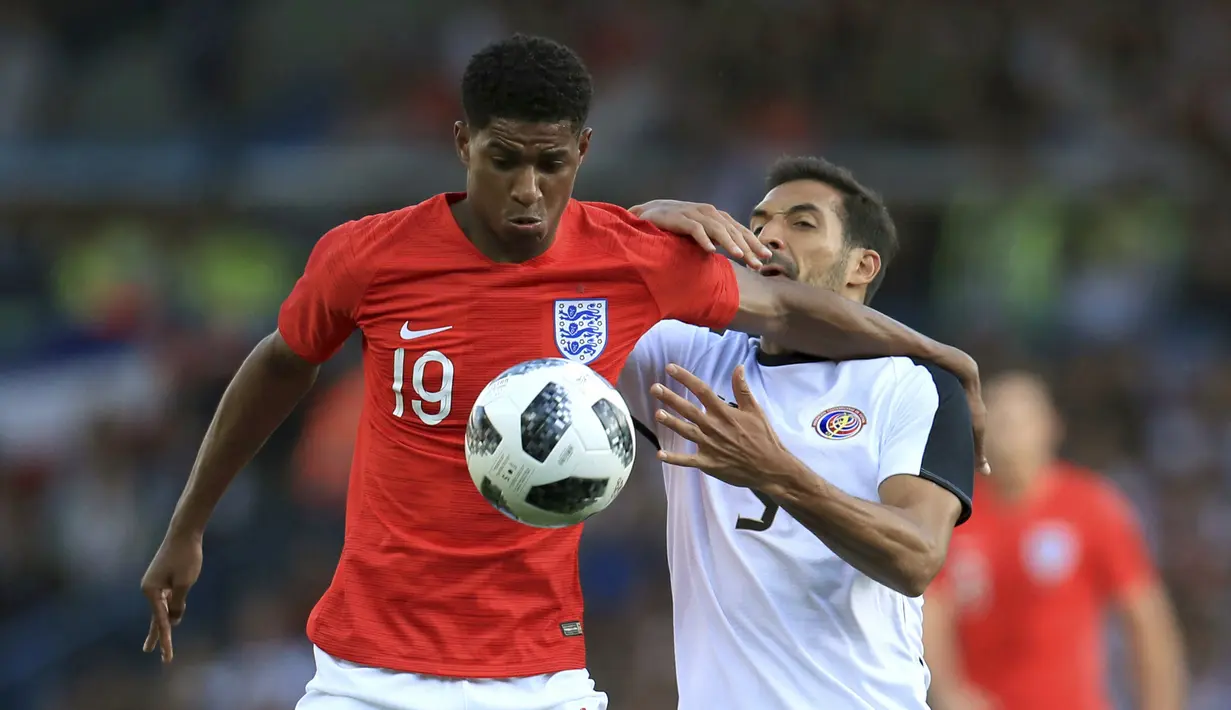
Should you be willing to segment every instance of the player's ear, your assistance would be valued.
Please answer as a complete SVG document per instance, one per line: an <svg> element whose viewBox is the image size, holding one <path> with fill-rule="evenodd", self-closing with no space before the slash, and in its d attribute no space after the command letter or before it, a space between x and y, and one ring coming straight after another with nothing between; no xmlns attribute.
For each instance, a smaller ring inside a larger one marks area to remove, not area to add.
<svg viewBox="0 0 1231 710"><path fill-rule="evenodd" d="M454 137L455 149L460 160L464 166L468 168L470 163L469 150L471 137L468 125L462 121L456 121L454 125Z"/></svg>
<svg viewBox="0 0 1231 710"><path fill-rule="evenodd" d="M580 134L578 143L579 151L579 163L583 161L588 150L592 133L592 128L587 127L582 129Z"/></svg>
<svg viewBox="0 0 1231 710"><path fill-rule="evenodd" d="M860 287L869 285L881 271L881 257L875 250L862 248L851 249L848 263L847 276L848 286Z"/></svg>

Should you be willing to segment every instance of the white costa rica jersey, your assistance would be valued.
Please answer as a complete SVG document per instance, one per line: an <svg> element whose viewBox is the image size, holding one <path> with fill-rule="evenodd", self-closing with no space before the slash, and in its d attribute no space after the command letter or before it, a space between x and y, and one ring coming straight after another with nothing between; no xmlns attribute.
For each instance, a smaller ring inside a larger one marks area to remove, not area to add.
<svg viewBox="0 0 1231 710"><path fill-rule="evenodd" d="M668 503L668 556L673 597L676 667L680 710L925 710L930 674L922 658L922 598L909 598L884 586L850 566L772 500L749 489L730 486L695 469L663 466ZM674 321L660 323L641 339L621 375L619 386L643 435L654 445L638 460L655 466L654 447L695 453L695 446L653 420L658 403L647 391L657 381L694 400L664 369L675 362L700 378L728 402L734 402L730 379L736 365L744 364L751 391L785 447L820 476L850 495L878 502L878 486L892 475L922 475L954 493L962 502L961 523L969 516L974 459L969 408L957 379L946 371L902 357L836 362L770 356L759 351L759 339L737 332L720 334Z"/></svg>

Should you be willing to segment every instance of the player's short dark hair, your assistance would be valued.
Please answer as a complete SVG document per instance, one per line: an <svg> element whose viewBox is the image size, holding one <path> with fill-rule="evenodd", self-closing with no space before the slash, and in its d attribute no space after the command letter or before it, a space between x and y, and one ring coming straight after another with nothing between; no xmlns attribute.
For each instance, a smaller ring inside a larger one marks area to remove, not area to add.
<svg viewBox="0 0 1231 710"><path fill-rule="evenodd" d="M535 36L516 34L509 38L490 44L472 56L467 65L462 82L462 101L467 123L475 129L485 129L494 118L540 123L571 122L577 131L581 130L588 116L592 94L592 78L582 60L573 50L553 40Z"/></svg>
<svg viewBox="0 0 1231 710"><path fill-rule="evenodd" d="M843 222L846 245L876 250L881 258L881 270L868 286L864 302L870 302L882 283L887 269L899 250L899 243L895 224L880 195L858 182L849 170L817 157L782 157L772 165L767 176L767 191L785 183L802 180L816 181L829 186L838 191L843 197L839 215Z"/></svg>

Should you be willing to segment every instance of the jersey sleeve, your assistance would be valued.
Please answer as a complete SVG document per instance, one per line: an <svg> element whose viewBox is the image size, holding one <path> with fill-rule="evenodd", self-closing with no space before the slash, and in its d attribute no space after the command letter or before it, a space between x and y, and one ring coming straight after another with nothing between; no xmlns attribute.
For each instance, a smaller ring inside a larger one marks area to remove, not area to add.
<svg viewBox="0 0 1231 710"><path fill-rule="evenodd" d="M720 337L711 331L674 320L660 322L650 329L638 342L620 374L617 387L628 405L638 432L657 447L658 443L658 432L653 415L658 406L658 400L650 394L649 389L654 383L663 383L684 395L683 387L665 374L666 365L673 363L689 368L696 355Z"/></svg>
<svg viewBox="0 0 1231 710"><path fill-rule="evenodd" d="M1097 556L1099 586L1108 598L1121 599L1154 578L1154 569L1137 516L1127 499L1109 484L1100 481L1095 489L1097 499L1091 507L1097 512L1091 519L1096 523L1091 528L1100 552Z"/></svg>
<svg viewBox="0 0 1231 710"><path fill-rule="evenodd" d="M688 237L667 232L617 206L589 203L605 212L608 225L622 245L627 258L637 270L659 309L661 320L671 319L706 328L724 330L735 317L739 306L739 290L736 280L735 265L722 254L706 252Z"/></svg>
<svg viewBox="0 0 1231 710"><path fill-rule="evenodd" d="M890 477L900 474L916 474L946 489L960 500L962 508L957 524L965 522L971 516L975 465L971 413L959 380L951 373L930 363L920 361L909 371L895 391L895 400L890 407L893 418L884 431L881 445L877 486Z"/></svg>
<svg viewBox="0 0 1231 710"><path fill-rule="evenodd" d="M361 222L350 222L330 230L315 245L302 275L281 307L278 322L279 332L292 350L309 362L321 364L337 352L357 327L357 312L369 281L356 257L356 242L363 237L364 228Z"/></svg>

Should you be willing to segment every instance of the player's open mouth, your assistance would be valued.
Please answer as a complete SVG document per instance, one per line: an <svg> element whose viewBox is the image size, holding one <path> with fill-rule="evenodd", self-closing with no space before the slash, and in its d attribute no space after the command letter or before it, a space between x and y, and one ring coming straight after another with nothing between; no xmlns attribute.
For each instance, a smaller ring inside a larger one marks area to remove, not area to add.
<svg viewBox="0 0 1231 710"><path fill-rule="evenodd" d="M539 238L546 234L545 223L542 219L534 217L523 216L506 219L507 227L514 232L527 237Z"/></svg>
<svg viewBox="0 0 1231 710"><path fill-rule="evenodd" d="M786 270L780 266L773 264L766 264L759 269L759 274L768 278L779 277L788 278L789 280L790 277Z"/></svg>

